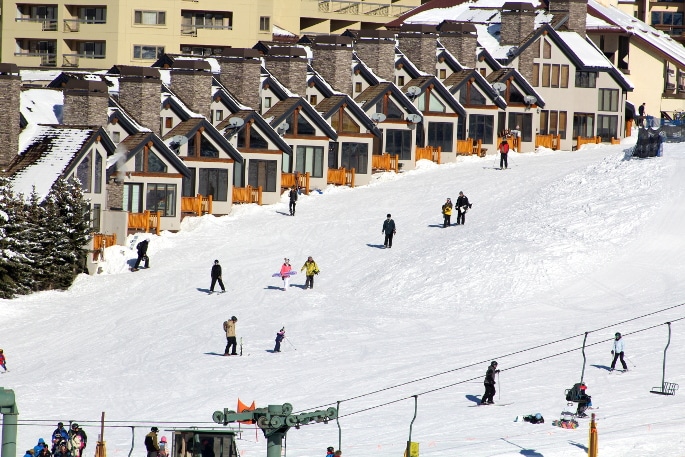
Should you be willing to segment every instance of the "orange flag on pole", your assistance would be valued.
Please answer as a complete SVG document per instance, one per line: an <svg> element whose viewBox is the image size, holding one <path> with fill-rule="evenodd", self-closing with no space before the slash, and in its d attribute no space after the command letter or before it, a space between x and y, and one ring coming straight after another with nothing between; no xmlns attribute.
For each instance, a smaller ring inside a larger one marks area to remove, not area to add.
<svg viewBox="0 0 685 457"><path fill-rule="evenodd" d="M239 413L247 411L251 411L255 410L256 406L254 400L250 406L245 405L238 397L237 412ZM244 421L237 421L240 423L250 424L254 424L256 422L253 420L246 420Z"/></svg>

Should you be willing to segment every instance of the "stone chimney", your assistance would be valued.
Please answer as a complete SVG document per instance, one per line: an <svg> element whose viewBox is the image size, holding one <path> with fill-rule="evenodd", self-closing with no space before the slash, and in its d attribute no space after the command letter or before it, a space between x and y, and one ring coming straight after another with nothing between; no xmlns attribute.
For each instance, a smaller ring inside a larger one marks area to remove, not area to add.
<svg viewBox="0 0 685 457"><path fill-rule="evenodd" d="M267 70L284 86L301 97L306 97L307 77L307 58L306 51L300 47L272 47L264 58Z"/></svg>
<svg viewBox="0 0 685 457"><path fill-rule="evenodd" d="M175 94L179 96L189 109L209 119L212 99L212 80L213 76L210 64L204 60L176 59L171 69L171 87Z"/></svg>
<svg viewBox="0 0 685 457"><path fill-rule="evenodd" d="M353 48L352 45L353 41L351 37L343 36L316 36L312 47L313 53L313 59L312 66L334 89L347 94L352 94L352 73L351 69Z"/></svg>
<svg viewBox="0 0 685 457"><path fill-rule="evenodd" d="M137 122L142 126L148 128L159 135L161 131L160 118L160 109L161 83L159 70L155 68L131 66L123 66L118 66L121 72L119 82L119 103L126 112Z"/></svg>
<svg viewBox="0 0 685 457"><path fill-rule="evenodd" d="M223 85L242 103L256 110L259 110L260 102L261 62L260 58L261 54L257 50L248 48L225 48L219 62L221 71L220 78Z"/></svg>
<svg viewBox="0 0 685 457"><path fill-rule="evenodd" d="M358 57L379 77L387 81L394 81L395 63L395 46L396 44L394 32L385 30L361 30L356 33L356 38L354 44L354 49Z"/></svg>
<svg viewBox="0 0 685 457"><path fill-rule="evenodd" d="M561 24L560 30L567 29L565 30L576 32L585 39L586 35L587 0L550 0L549 11L554 15L555 22L559 19L567 16L565 23Z"/></svg>
<svg viewBox="0 0 685 457"><path fill-rule="evenodd" d="M106 83L102 81L70 79L64 86L64 90L63 121L64 125L106 126L108 122L109 95Z"/></svg>
<svg viewBox="0 0 685 457"><path fill-rule="evenodd" d="M525 37L529 35L534 29L535 12L533 7L530 3L518 2L507 2L502 6L501 15L500 40L500 45L519 45Z"/></svg>
<svg viewBox="0 0 685 457"><path fill-rule="evenodd" d="M400 49L411 62L421 71L435 75L436 71L436 53L438 36L436 27L427 25L411 24L407 24L400 27L399 38Z"/></svg>
<svg viewBox="0 0 685 457"><path fill-rule="evenodd" d="M5 169L16 157L18 153L18 139L20 132L20 100L21 80L18 68L16 64L4 63L0 63L0 91L3 95L0 99L0 172Z"/></svg>
<svg viewBox="0 0 685 457"><path fill-rule="evenodd" d="M464 22L453 22L445 21L438 26L440 41L447 51L454 55L462 66L466 68L475 68L476 64L477 32L475 25Z"/></svg>

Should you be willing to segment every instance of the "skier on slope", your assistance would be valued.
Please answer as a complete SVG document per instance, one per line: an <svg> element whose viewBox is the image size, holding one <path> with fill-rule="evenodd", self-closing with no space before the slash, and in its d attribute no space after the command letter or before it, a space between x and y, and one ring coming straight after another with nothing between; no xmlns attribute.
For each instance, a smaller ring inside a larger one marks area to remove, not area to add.
<svg viewBox="0 0 685 457"><path fill-rule="evenodd" d="M508 160L509 146L508 141L504 138L503 138L498 148L498 150L500 153L500 169L506 169L508 166Z"/></svg>
<svg viewBox="0 0 685 457"><path fill-rule="evenodd" d="M391 218L391 214L387 214L386 219L383 224L382 231L385 235L384 246L386 248L392 248L392 241L393 237L396 232L396 228L394 220Z"/></svg>
<svg viewBox="0 0 685 457"><path fill-rule="evenodd" d="M226 335L227 343L223 356L237 355L237 343L235 330L235 326L237 322L237 317L233 316L230 319L224 322L223 327Z"/></svg>
<svg viewBox="0 0 685 457"><path fill-rule="evenodd" d="M280 270L280 274L282 278L284 285L283 291L287 291L290 285L290 274L292 270L292 268L289 262L289 258L284 258L284 262Z"/></svg>
<svg viewBox="0 0 685 457"><path fill-rule="evenodd" d="M452 202L450 198L447 198L446 202L442 205L442 212L444 221L443 222L443 227L449 227L451 224L451 218L453 206Z"/></svg>
<svg viewBox="0 0 685 457"><path fill-rule="evenodd" d="M626 363L624 360L624 342L620 333L616 332L615 335L615 339L613 343L613 348L611 352L613 356L613 359L611 365L611 370L612 372L615 368L616 363L619 358L623 368L623 371L629 371Z"/></svg>
<svg viewBox="0 0 685 457"><path fill-rule="evenodd" d="M306 276L305 289L309 288L313 290L314 275L318 275L319 271L318 267L312 256L309 256L307 260L302 267L301 270L302 271L306 270Z"/></svg>
<svg viewBox="0 0 685 457"><path fill-rule="evenodd" d="M465 225L465 215L467 210L473 206L469 202L468 198L464 195L463 191L459 191L459 196L456 202L456 206L458 211L457 218L457 225Z"/></svg>
<svg viewBox="0 0 685 457"><path fill-rule="evenodd" d="M297 188L294 184L288 194L289 198L289 212L291 216L295 216L296 205L298 198L298 190Z"/></svg>
<svg viewBox="0 0 685 457"><path fill-rule="evenodd" d="M224 284L222 280L222 269L220 263L219 265L219 260L215 260L211 270L211 279L210 294L214 292L214 287L218 281L220 288L221 286L222 293L225 292L225 288Z"/></svg>
<svg viewBox="0 0 685 457"><path fill-rule="evenodd" d="M494 404L494 396L496 392L495 385L495 374L499 373L500 370L496 369L498 365L496 361L492 361L486 372L486 375L484 380L485 392L481 400L481 405Z"/></svg>
<svg viewBox="0 0 685 457"><path fill-rule="evenodd" d="M6 358L4 354L3 349L0 349L0 365L6 373L8 371L6 367Z"/></svg>
<svg viewBox="0 0 685 457"><path fill-rule="evenodd" d="M281 352L280 347L281 343L285 337L285 331L284 327L282 327L279 332L277 332L275 340L275 347L273 352Z"/></svg>

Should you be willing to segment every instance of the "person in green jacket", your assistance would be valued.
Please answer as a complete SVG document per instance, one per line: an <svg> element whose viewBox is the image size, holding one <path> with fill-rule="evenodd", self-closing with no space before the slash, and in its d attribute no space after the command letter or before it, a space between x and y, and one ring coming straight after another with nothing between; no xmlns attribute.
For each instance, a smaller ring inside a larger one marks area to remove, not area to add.
<svg viewBox="0 0 685 457"><path fill-rule="evenodd" d="M314 275L318 274L319 270L317 265L310 255L307 260L301 269L301 271L306 271L306 276L305 289L309 288L313 290Z"/></svg>

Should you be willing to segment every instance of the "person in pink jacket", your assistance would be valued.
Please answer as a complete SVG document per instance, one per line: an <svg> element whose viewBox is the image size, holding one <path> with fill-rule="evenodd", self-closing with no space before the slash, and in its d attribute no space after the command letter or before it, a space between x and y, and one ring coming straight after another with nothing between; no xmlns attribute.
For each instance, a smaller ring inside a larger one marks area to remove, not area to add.
<svg viewBox="0 0 685 457"><path fill-rule="evenodd" d="M290 276L292 269L288 258L285 258L282 266L280 272L280 274L284 283L284 289L282 290L286 291L289 288L290 284Z"/></svg>

